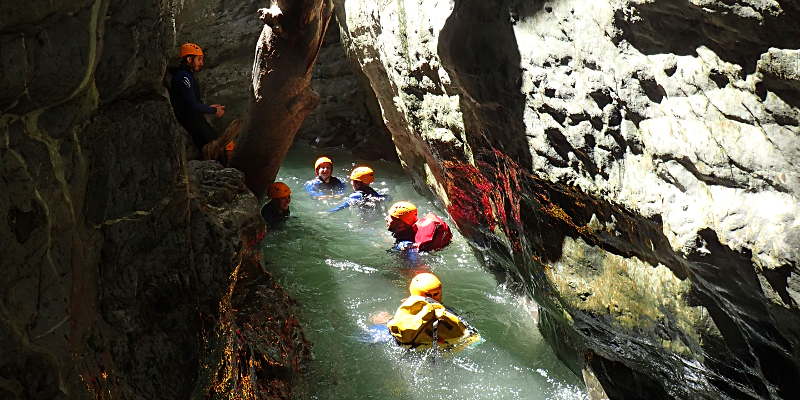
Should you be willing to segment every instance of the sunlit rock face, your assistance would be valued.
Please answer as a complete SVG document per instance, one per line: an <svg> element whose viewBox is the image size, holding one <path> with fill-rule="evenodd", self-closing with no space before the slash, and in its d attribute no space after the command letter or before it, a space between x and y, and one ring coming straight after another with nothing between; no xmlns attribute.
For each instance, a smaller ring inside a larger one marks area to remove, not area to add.
<svg viewBox="0 0 800 400"><path fill-rule="evenodd" d="M215 332L221 301L237 280L232 275L244 244L264 229L254 195L244 186L242 173L211 162L184 162L182 136L160 82L175 47L173 10L164 1L99 1L3 2L0 11L0 272L0 399L160 398L189 399L199 375L206 340ZM275 320L284 322L288 301L279 290L274 297ZM272 336L275 346L292 345ZM270 360L287 365L293 360ZM287 330L296 334L296 323Z"/></svg>
<svg viewBox="0 0 800 400"><path fill-rule="evenodd" d="M575 367L592 369L611 398L795 398L800 392L800 269L800 210L798 199L800 180L800 6L791 1L458 1L414 0L391 2L336 0L344 45L366 73L402 162L422 186L427 186L441 199L458 226L489 259L490 266L533 296L544 308L541 327L566 362Z"/></svg>

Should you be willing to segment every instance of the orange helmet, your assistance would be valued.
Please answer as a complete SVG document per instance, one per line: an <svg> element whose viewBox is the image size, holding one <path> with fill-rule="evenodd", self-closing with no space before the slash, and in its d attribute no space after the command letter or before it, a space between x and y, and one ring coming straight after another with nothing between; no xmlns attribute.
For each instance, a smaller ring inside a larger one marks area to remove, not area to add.
<svg viewBox="0 0 800 400"><path fill-rule="evenodd" d="M192 43L185 43L180 46L179 57L180 58L190 55L198 56L202 56L203 54L201 47L196 44Z"/></svg>
<svg viewBox="0 0 800 400"><path fill-rule="evenodd" d="M441 295L442 284L438 277L431 273L421 273L414 276L409 287L409 291L411 295L420 296L429 296L440 301Z"/></svg>
<svg viewBox="0 0 800 400"><path fill-rule="evenodd" d="M281 182L274 182L269 186L268 191L268 196L273 199L280 198L285 198L291 196L291 189L285 183Z"/></svg>
<svg viewBox="0 0 800 400"><path fill-rule="evenodd" d="M418 212L417 207L413 204L409 202L405 201L401 201L396 203L391 206L388 212L391 217L398 219L409 225L413 225L417 220Z"/></svg>
<svg viewBox="0 0 800 400"><path fill-rule="evenodd" d="M328 157L324 156L318 158L315 162L314 167L315 172L322 164L327 163L333 164L332 160Z"/></svg>
<svg viewBox="0 0 800 400"><path fill-rule="evenodd" d="M358 167L353 170L350 175L351 180L359 181L363 183L368 185L374 181L374 171L370 167L362 166L363 167Z"/></svg>

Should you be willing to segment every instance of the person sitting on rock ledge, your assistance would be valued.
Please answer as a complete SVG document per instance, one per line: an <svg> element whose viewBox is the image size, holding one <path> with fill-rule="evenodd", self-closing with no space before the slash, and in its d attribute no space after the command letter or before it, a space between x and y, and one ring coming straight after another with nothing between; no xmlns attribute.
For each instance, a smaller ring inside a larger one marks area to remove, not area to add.
<svg viewBox="0 0 800 400"><path fill-rule="evenodd" d="M172 75L170 87L170 100L177 120L189 133L196 148L202 155L204 146L218 137L217 133L205 118L203 114L213 114L219 119L225 114L225 106L217 104L207 105L201 102L201 94L195 74L204 68L204 54L200 46L192 43L186 43L180 46L179 56L180 60L180 66L172 71Z"/></svg>
<svg viewBox="0 0 800 400"><path fill-rule="evenodd" d="M379 193L369 186L374 180L374 172L370 167L362 166L354 169L350 175L351 184L355 192L350 195L341 203L328 212L336 212L352 206L365 210L377 210L381 204L388 199L387 195Z"/></svg>
<svg viewBox="0 0 800 400"><path fill-rule="evenodd" d="M304 188L306 192L313 197L319 198L325 196L342 194L346 189L345 185L337 177L332 176L333 168L332 160L328 157L323 156L317 159L314 166L316 177L305 183Z"/></svg>
<svg viewBox="0 0 800 400"><path fill-rule="evenodd" d="M423 251L434 251L446 247L452 239L452 233L446 223L436 215L429 213L422 218L418 220L418 210L414 204L406 201L402 201L391 205L386 217L387 230L391 232L395 239L395 243L391 250L404 252Z"/></svg>
<svg viewBox="0 0 800 400"><path fill-rule="evenodd" d="M284 182L274 182L269 187L267 193L270 198L270 201L262 207L261 214L269 228L274 228L289 217L290 214L289 205L291 201L291 189Z"/></svg>

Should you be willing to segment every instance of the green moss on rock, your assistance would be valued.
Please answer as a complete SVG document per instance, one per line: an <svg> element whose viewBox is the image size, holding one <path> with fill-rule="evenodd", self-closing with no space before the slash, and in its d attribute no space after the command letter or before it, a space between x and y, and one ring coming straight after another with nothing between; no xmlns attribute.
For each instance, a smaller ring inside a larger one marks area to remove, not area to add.
<svg viewBox="0 0 800 400"><path fill-rule="evenodd" d="M688 280L680 280L667 268L661 265L654 267L636 258L624 258L587 244L581 240L567 237L563 243L563 257L547 270L547 275L558 290L565 305L573 310L611 318L611 324L626 331L640 335L644 334L652 337L653 341L668 350L686 355L692 355L691 348L699 349L700 339L697 329L706 317L704 308L687 305L686 296L692 286Z"/></svg>

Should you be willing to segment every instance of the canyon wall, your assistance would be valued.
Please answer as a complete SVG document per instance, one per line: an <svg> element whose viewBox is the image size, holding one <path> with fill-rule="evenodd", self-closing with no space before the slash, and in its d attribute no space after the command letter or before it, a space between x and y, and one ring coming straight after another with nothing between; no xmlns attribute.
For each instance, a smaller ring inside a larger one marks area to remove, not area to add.
<svg viewBox="0 0 800 400"><path fill-rule="evenodd" d="M259 312L272 312L279 327L256 326L285 359L270 359L272 369L260 376L266 380L277 376L276 398L288 398L289 382L304 344L297 323L290 324L290 301L267 275L253 273L255 259L242 252L264 231L256 199L244 185L241 172L210 162L185 162L185 133L176 123L162 84L165 67L175 54L175 18L180 6L170 1L141 1L73 0L54 3L35 0L22 5L8 1L0 5L0 239L0 399L121 398L187 398L196 390L215 393L237 375L198 380L203 362L204 371L220 369L233 362L214 355L210 343L228 335L238 317L223 308L243 295L236 289L257 281L273 300ZM250 265L249 273L238 273L238 264ZM250 356L261 354L269 346L261 345ZM221 384L209 391L210 381Z"/></svg>
<svg viewBox="0 0 800 400"><path fill-rule="evenodd" d="M390 2L335 0L342 46L362 72L379 105L357 94L358 75L348 75L332 33L317 70L323 101L304 138L331 146L346 138L370 150L370 110L380 112L401 160L418 185L431 188L495 273L542 305L540 327L562 358L579 373L595 376L611 398L795 398L800 390L800 302L798 201L800 138L800 9L793 1L665 1L405 0ZM246 315L231 315L258 286L280 311L290 302L240 249L261 231L254 197L242 186L240 173L210 163L184 162L185 137L175 122L162 85L163 71L175 59L176 42L196 41L208 51L208 69L200 76L207 100L228 105L228 119L244 111L253 46L261 26L255 20L255 4L224 5L220 2L71 0L55 3L34 0L23 7L7 2L0 6L0 239L0 398L183 398L203 392L224 397L251 351L268 345L243 341L234 328L268 310L259 308ZM278 337L290 351L266 352L287 358L269 360L276 381L253 390L286 398L297 356L304 353L301 335L291 315L279 314L285 325L248 325L263 337ZM242 355L227 359L214 349Z"/></svg>
<svg viewBox="0 0 800 400"><path fill-rule="evenodd" d="M402 0L394 2L336 0L336 12L345 49L367 76L402 163L420 186L432 189L478 252L489 256L488 268L538 301L542 308L540 328L562 358L578 373L596 376L610 398L793 398L800 394L800 199L800 42L800 5L793 1L713 0L649 1Z"/></svg>

